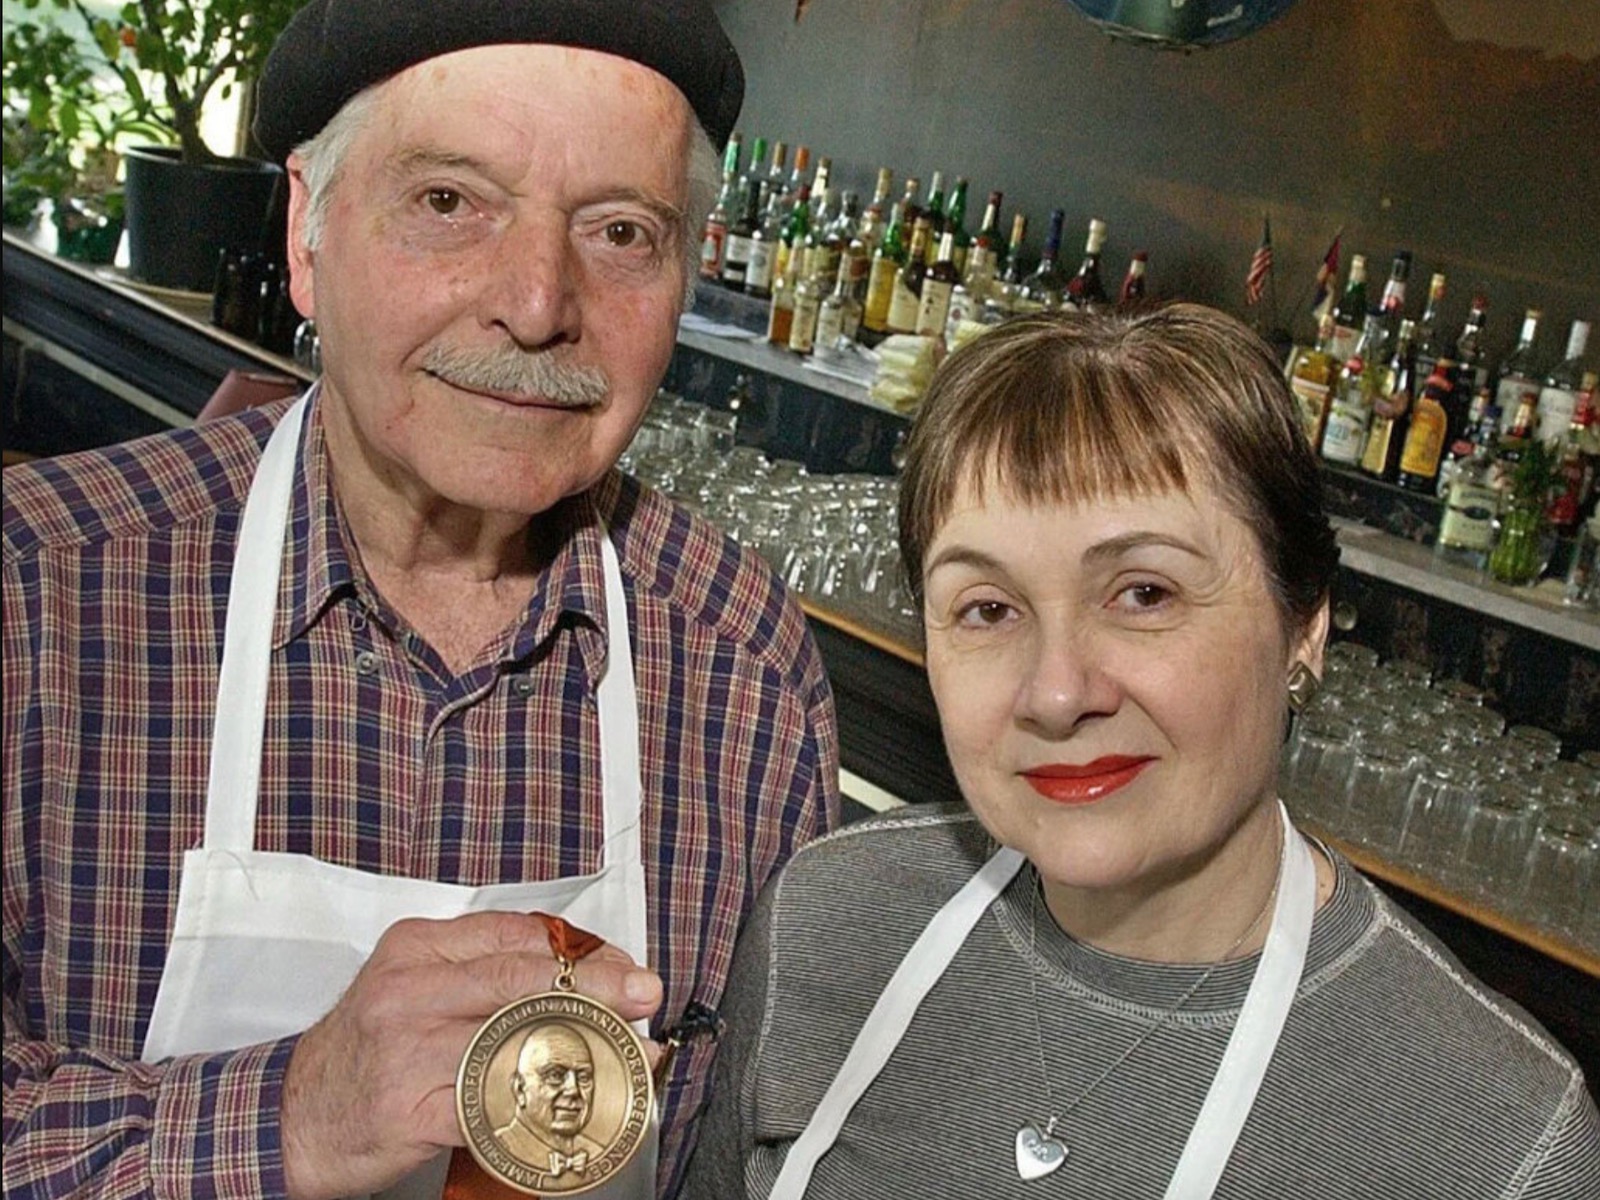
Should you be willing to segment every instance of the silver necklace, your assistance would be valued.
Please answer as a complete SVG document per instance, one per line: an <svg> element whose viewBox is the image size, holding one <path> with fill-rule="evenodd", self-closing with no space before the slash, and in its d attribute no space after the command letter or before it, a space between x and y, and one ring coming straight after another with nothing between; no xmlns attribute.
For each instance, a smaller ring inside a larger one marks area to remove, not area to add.
<svg viewBox="0 0 1600 1200"><path fill-rule="evenodd" d="M1228 961L1258 927L1271 908L1281 883L1283 854L1280 842L1277 877L1262 906L1250 923L1220 958L1212 962L1170 1007L1136 1037L1109 1066L1105 1068L1065 1106L1058 1105L1050 1081L1050 1067L1044 1043L1037 991L1037 975L1030 962L1029 973L1037 1051L1047 1099L1051 1113L1041 1128L1037 1121L1028 1121L1018 1131L1015 1142L1017 1171L1024 1181L1050 1175L1065 1162L1068 1152L1067 1144L1053 1135L1057 1125L1089 1097L1158 1031L1179 1013L1224 962ZM1036 958L1038 896L1043 887L1035 872L1030 900L1030 958Z"/></svg>

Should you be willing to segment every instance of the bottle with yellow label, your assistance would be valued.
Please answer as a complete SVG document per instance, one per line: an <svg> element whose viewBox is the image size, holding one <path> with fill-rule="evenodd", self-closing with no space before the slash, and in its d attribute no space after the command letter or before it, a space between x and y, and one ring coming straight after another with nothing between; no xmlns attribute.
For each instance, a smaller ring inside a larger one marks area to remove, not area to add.
<svg viewBox="0 0 1600 1200"><path fill-rule="evenodd" d="M1415 404L1400 459L1399 484L1414 490L1432 492L1436 489L1437 479L1449 432L1449 414L1447 409L1454 387L1455 364L1452 359L1442 358L1436 362L1434 370Z"/></svg>

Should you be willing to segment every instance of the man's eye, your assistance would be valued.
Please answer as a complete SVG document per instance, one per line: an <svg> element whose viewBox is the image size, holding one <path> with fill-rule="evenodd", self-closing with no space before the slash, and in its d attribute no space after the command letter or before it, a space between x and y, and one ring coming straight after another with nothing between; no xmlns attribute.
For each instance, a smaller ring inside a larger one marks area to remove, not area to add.
<svg viewBox="0 0 1600 1200"><path fill-rule="evenodd" d="M633 221L615 221L610 223L605 227L604 236L611 245L621 248L633 246L643 237L643 230Z"/></svg>
<svg viewBox="0 0 1600 1200"><path fill-rule="evenodd" d="M431 188L426 195L426 201L430 208L439 215L446 216L454 215L460 208L462 200L460 193L448 188Z"/></svg>

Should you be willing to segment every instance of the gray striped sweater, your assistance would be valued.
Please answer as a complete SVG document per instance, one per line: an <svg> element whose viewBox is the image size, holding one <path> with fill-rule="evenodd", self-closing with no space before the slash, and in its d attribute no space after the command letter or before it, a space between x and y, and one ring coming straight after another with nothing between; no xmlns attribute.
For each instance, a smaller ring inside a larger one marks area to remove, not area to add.
<svg viewBox="0 0 1600 1200"><path fill-rule="evenodd" d="M1194 983L1201 968L1127 960L1073 941L1044 918L1030 941L1034 874L1025 868L980 921L814 1175L807 1200L895 1200L899 1198L1160 1200L1208 1087L1255 969L1255 956L1221 966L1189 1001L1057 1126L1070 1151L1063 1167L1045 1178L1023 1183L1015 1167L1018 1126L1050 1115L1034 1027L1034 976L1054 1095L1061 1104L1078 1095ZM1481 1198L1600 1200L1600 1116L1573 1061L1526 1012L1485 987L1338 856L1336 892L1317 914L1303 980L1266 1080L1219 1185L1217 1197L1235 1200L1474 1200ZM848 827L800 852L764 896L740 944L722 1011L729 1025L682 1200L763 1199L885 983L927 921L995 848L966 811L919 807Z"/></svg>

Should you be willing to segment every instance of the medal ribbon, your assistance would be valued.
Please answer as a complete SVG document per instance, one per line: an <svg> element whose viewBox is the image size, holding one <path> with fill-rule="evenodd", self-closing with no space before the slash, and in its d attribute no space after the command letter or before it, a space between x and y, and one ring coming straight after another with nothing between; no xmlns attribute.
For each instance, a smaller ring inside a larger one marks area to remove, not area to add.
<svg viewBox="0 0 1600 1200"><path fill-rule="evenodd" d="M453 1151L441 1200L527 1200L527 1194L491 1176L483 1170L465 1147L457 1147ZM604 940L597 935L573 925L560 917L540 912L530 914L544 919L550 948L559 968L553 986L560 991L572 991L574 968L577 962L604 945ZM569 1164L581 1170L581 1164Z"/></svg>

